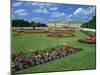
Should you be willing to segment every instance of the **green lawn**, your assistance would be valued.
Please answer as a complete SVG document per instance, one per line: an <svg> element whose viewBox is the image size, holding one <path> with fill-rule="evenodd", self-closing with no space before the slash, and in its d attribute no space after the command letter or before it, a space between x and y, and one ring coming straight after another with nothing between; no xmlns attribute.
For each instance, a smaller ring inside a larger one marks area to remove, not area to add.
<svg viewBox="0 0 100 75"><path fill-rule="evenodd" d="M78 42L79 39L82 38L87 37L87 35L79 31L76 31L74 37L49 37L45 34L25 34L21 33L21 34L14 36L16 35L13 35L12 40L12 51L13 53L17 53L23 51L25 53L30 54L30 52L41 49L44 49L49 47L49 48L66 43L66 45L72 46L75 47L83 48L83 50L75 54L69 55L71 56L66 56L66 57L55 60L41 65L36 66L26 69L16 72L19 73L30 73L43 72L58 71L62 71L67 70L65 71L71 70L86 69L95 69L96 67L96 60L95 62L96 58L95 55L96 53L95 46L96 48L95 44L86 44ZM14 32L13 34L15 34Z"/></svg>

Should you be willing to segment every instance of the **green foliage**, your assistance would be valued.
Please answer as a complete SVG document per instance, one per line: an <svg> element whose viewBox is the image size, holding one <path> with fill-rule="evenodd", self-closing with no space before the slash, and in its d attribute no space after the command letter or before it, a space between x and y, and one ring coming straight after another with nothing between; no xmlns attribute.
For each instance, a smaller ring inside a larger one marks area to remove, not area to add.
<svg viewBox="0 0 100 75"><path fill-rule="evenodd" d="M33 29L36 27L46 27L48 25L41 23L37 23L33 21L29 22L22 19L15 19L17 20L12 20L12 27L33 27Z"/></svg>
<svg viewBox="0 0 100 75"><path fill-rule="evenodd" d="M34 27L38 26L36 25L38 24L33 21L31 23L31 25Z"/></svg>
<svg viewBox="0 0 100 75"><path fill-rule="evenodd" d="M34 30L35 28L37 25L38 24L32 21L31 24L33 28Z"/></svg>
<svg viewBox="0 0 100 75"><path fill-rule="evenodd" d="M12 27L31 27L32 25L27 21L20 19L18 20L12 20Z"/></svg>
<svg viewBox="0 0 100 75"><path fill-rule="evenodd" d="M37 27L47 27L47 25L42 23L37 23Z"/></svg>
<svg viewBox="0 0 100 75"><path fill-rule="evenodd" d="M92 20L87 23L84 23L81 27L85 28L89 28L96 29L96 16L94 16Z"/></svg>

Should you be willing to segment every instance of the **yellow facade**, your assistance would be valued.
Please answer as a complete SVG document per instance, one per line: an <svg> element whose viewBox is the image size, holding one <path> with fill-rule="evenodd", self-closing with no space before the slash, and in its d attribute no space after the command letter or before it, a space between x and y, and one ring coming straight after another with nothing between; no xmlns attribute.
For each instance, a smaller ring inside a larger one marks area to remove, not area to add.
<svg viewBox="0 0 100 75"><path fill-rule="evenodd" d="M52 29L61 28L65 28L69 27L76 28L80 28L82 24L83 23L70 22L58 22L52 21L54 22L48 22L47 24L49 29L50 29L54 28Z"/></svg>

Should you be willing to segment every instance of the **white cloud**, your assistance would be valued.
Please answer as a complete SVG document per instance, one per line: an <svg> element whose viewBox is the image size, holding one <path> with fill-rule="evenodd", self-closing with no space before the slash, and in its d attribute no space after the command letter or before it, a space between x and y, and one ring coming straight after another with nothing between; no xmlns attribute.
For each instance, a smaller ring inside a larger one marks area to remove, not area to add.
<svg viewBox="0 0 100 75"><path fill-rule="evenodd" d="M14 13L18 15L19 16L27 16L28 14L25 9L19 9L14 12Z"/></svg>
<svg viewBox="0 0 100 75"><path fill-rule="evenodd" d="M70 18L65 19L68 21L74 21Z"/></svg>
<svg viewBox="0 0 100 75"><path fill-rule="evenodd" d="M91 7L87 8L87 11L91 14L95 13L96 8L95 7L94 5L93 7Z"/></svg>
<svg viewBox="0 0 100 75"><path fill-rule="evenodd" d="M86 9L80 8L76 9L74 13L72 14L78 16L83 16L81 15L85 16L83 15L89 15L94 13L95 11L95 7L89 7Z"/></svg>
<svg viewBox="0 0 100 75"><path fill-rule="evenodd" d="M12 6L16 7L22 5L22 2L17 2L12 4L14 5Z"/></svg>
<svg viewBox="0 0 100 75"><path fill-rule="evenodd" d="M48 14L50 12L45 8L38 8L40 9L33 10L33 12L40 13Z"/></svg>
<svg viewBox="0 0 100 75"><path fill-rule="evenodd" d="M82 19L84 19L88 18L88 16L81 16Z"/></svg>
<svg viewBox="0 0 100 75"><path fill-rule="evenodd" d="M58 8L56 7L51 7L50 10L53 11L58 10Z"/></svg>
<svg viewBox="0 0 100 75"><path fill-rule="evenodd" d="M43 5L45 3L41 3L33 2L32 5Z"/></svg>
<svg viewBox="0 0 100 75"><path fill-rule="evenodd" d="M65 20L69 21L73 21L72 17L73 19L73 14L68 14L70 15L65 15Z"/></svg>
<svg viewBox="0 0 100 75"><path fill-rule="evenodd" d="M82 8L80 8L76 9L76 11L72 14L75 15L84 15L88 14L88 11Z"/></svg>
<svg viewBox="0 0 100 75"><path fill-rule="evenodd" d="M64 10L67 12L73 9L74 8L70 8L66 7L68 8Z"/></svg>
<svg viewBox="0 0 100 75"><path fill-rule="evenodd" d="M61 12L53 12L51 16L52 17L61 17L65 15L65 13Z"/></svg>
<svg viewBox="0 0 100 75"><path fill-rule="evenodd" d="M32 20L41 20L41 18L37 17L33 17Z"/></svg>
<svg viewBox="0 0 100 75"><path fill-rule="evenodd" d="M32 3L33 6L39 6L40 8L49 7L57 4L49 3Z"/></svg>
<svg viewBox="0 0 100 75"><path fill-rule="evenodd" d="M34 17L33 16L32 21L38 22L43 21L43 19L39 17Z"/></svg>
<svg viewBox="0 0 100 75"><path fill-rule="evenodd" d="M73 16L72 14L68 15L65 17L69 18Z"/></svg>
<svg viewBox="0 0 100 75"><path fill-rule="evenodd" d="M40 13L49 14L49 10L47 9L55 10L59 9L57 7L51 8L50 7L55 5L57 4L49 3L38 3L36 2L31 4L35 7L37 6L38 8L31 11L33 12Z"/></svg>
<svg viewBox="0 0 100 75"><path fill-rule="evenodd" d="M43 5L46 6L55 5L57 4L49 3L41 3L35 2L31 4L34 5L38 5L39 6Z"/></svg>
<svg viewBox="0 0 100 75"><path fill-rule="evenodd" d="M95 15L95 7L93 6L91 6L87 8L82 9L84 8L77 8L72 14L68 15L66 15L66 19L71 20L72 18L76 19L75 18L82 20L80 19L87 20L91 20L91 17L94 13Z"/></svg>

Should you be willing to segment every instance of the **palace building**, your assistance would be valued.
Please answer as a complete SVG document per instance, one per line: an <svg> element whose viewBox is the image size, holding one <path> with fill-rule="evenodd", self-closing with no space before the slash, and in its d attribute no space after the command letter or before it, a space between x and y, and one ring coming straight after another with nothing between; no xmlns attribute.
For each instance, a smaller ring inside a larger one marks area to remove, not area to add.
<svg viewBox="0 0 100 75"><path fill-rule="evenodd" d="M82 23L75 22L63 21L64 22L56 21L50 21L46 24L48 25L48 29L55 29L53 30L60 29L65 29L72 28L79 29L81 27Z"/></svg>

